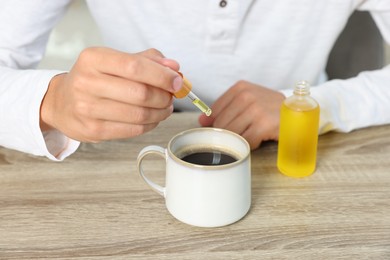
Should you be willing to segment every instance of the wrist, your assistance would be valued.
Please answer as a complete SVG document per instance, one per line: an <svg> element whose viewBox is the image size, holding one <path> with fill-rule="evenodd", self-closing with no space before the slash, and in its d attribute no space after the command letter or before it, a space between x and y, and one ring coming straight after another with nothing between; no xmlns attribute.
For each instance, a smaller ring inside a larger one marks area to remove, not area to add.
<svg viewBox="0 0 390 260"><path fill-rule="evenodd" d="M40 112L40 127L42 132L43 132L55 129L54 124L53 117L54 119L53 113L54 115L55 101L55 95L56 89L60 82L64 76L64 74L58 74L51 79L49 83L48 88L44 97L43 98L41 105Z"/></svg>

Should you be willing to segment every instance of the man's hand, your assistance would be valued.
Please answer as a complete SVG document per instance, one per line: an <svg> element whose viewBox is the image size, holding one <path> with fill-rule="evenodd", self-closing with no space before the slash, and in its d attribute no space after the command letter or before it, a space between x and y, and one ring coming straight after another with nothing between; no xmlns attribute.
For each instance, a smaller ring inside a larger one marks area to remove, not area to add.
<svg viewBox="0 0 390 260"><path fill-rule="evenodd" d="M41 130L57 129L72 139L85 142L97 142L105 140L132 137L142 134L156 127L159 122L167 118L173 112L173 100L172 93L181 88L182 79L178 74L179 66L177 62L165 58L159 51L152 49L136 54L125 53L106 48L88 48L83 51L69 73L57 75L51 81L41 106Z"/></svg>
<svg viewBox="0 0 390 260"><path fill-rule="evenodd" d="M229 130L237 133L243 136L249 143L252 150L258 148L263 140L278 140L279 120L280 107L285 98L283 94L261 86L255 85L245 81L239 81L225 93L213 104L211 118L202 114L199 118L199 121L202 126L212 126Z"/></svg>

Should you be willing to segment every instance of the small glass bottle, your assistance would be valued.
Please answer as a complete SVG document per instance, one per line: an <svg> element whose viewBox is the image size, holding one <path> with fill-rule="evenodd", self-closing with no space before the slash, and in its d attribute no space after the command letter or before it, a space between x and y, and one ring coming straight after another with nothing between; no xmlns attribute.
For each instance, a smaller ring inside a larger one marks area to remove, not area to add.
<svg viewBox="0 0 390 260"><path fill-rule="evenodd" d="M305 177L310 175L316 170L316 165L319 121L320 108L318 104L310 95L310 87L307 81L299 81L296 85L292 96L285 99L281 106L280 119L277 166L280 172L291 177Z"/></svg>

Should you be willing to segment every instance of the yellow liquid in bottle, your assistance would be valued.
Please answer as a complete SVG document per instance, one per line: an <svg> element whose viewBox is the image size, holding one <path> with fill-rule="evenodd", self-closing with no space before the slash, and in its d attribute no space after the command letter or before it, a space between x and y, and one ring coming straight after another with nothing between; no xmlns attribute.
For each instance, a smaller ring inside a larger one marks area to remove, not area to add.
<svg viewBox="0 0 390 260"><path fill-rule="evenodd" d="M318 136L319 116L320 109L318 105L315 107L303 107L299 104L299 109L292 104L287 105L283 103L281 110L279 137L277 168L284 174L291 177L304 177L310 175L315 171L316 163Z"/></svg>

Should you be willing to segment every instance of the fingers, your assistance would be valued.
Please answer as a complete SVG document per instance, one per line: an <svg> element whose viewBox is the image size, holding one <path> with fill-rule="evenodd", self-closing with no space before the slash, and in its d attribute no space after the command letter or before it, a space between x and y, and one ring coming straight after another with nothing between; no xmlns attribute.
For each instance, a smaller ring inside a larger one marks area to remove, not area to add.
<svg viewBox="0 0 390 260"><path fill-rule="evenodd" d="M83 131L79 131L78 133L75 133L79 138L75 140L83 142L91 142L96 143L101 141L118 139L122 139L134 137L148 132L155 128L159 124L157 123L139 125L135 125L124 123L117 122L99 121L94 122L83 122Z"/></svg>
<svg viewBox="0 0 390 260"><path fill-rule="evenodd" d="M219 98L217 100L212 106L212 112L213 110L212 116L208 117L203 114L199 117L199 122L203 127L209 126L213 126L218 127L217 124L222 128L226 126L230 121L233 117L234 114L239 114L239 111L232 111L231 106L241 110L242 104L232 105L232 103L238 95L242 90L238 87L238 83L236 86L231 88L226 92ZM239 102L233 102L236 104ZM228 110L225 108L229 108Z"/></svg>
<svg viewBox="0 0 390 260"><path fill-rule="evenodd" d="M105 102L103 102L101 106L97 106L92 109L84 109L77 114L73 119L68 120L65 133L70 138L83 142L97 142L115 139L129 138L143 134L155 128L159 123L161 121L165 120L173 111L173 106L165 109L155 109L136 107L131 107L125 104L121 105L117 103L114 105L110 104L109 109L105 109Z"/></svg>
<svg viewBox="0 0 390 260"><path fill-rule="evenodd" d="M166 90L173 93L177 91L181 88L183 82L181 77L172 69L155 61L163 58L162 55L156 54L153 59L150 58L151 54L132 54L121 52L107 48L88 48L80 53L78 61L78 66L91 66L92 63L97 73L108 74L153 86Z"/></svg>
<svg viewBox="0 0 390 260"><path fill-rule="evenodd" d="M224 128L229 130L240 134L247 129L250 123L254 120L253 115L254 117L253 111L250 110L250 108L255 101L253 96L249 91L241 93L242 92L234 93L230 95L236 97L226 106L225 106L224 110L218 111L217 117L214 121L213 125L220 128Z"/></svg>
<svg viewBox="0 0 390 260"><path fill-rule="evenodd" d="M261 144L262 141L266 141L265 138L265 131L260 128L261 129L254 127L256 126L251 126L245 131L240 135L245 138L249 144L250 145L250 149L253 150L257 149Z"/></svg>
<svg viewBox="0 0 390 260"><path fill-rule="evenodd" d="M245 85L241 83L237 83L234 87L231 88L220 97L212 106L213 113L212 118L208 120L204 118L200 118L201 125L206 125L212 123L213 126L233 131L240 134L247 129L248 125L253 119L253 114L247 109L256 101L252 92L249 88L243 87Z"/></svg>
<svg viewBox="0 0 390 260"><path fill-rule="evenodd" d="M111 100L107 99L103 99L98 101L90 102L86 102L78 105L75 114L82 118L86 119L95 120L99 120L132 124L150 124L157 123L164 120L172 114L173 110L173 104L165 108L156 109L154 108L148 108L134 105L130 105L125 103L119 102L115 102Z"/></svg>
<svg viewBox="0 0 390 260"><path fill-rule="evenodd" d="M173 104L173 97L170 93L160 89L151 86L117 77L109 75L102 75L98 81L94 82L94 88L89 89L89 94L101 99L109 99L114 100L118 102L128 103L137 106L152 108L166 108Z"/></svg>
<svg viewBox="0 0 390 260"><path fill-rule="evenodd" d="M212 118L207 118L203 116L199 116L199 121L202 126L212 126L229 130L237 133L243 136L248 142L252 150L257 148L265 140L277 140L278 135L280 106L285 97L281 93L256 85L241 80L221 96L212 106L213 111Z"/></svg>
<svg viewBox="0 0 390 260"><path fill-rule="evenodd" d="M245 138L248 142L252 150L260 146L261 141L264 137L262 131L266 129L257 123L256 120L259 115L255 109L255 104L249 101L249 99L247 103L240 103L240 97L232 102L231 106L225 108L226 112L221 112L220 117L214 120L213 125L216 127L226 129L239 134ZM241 105L246 104L246 106Z"/></svg>

